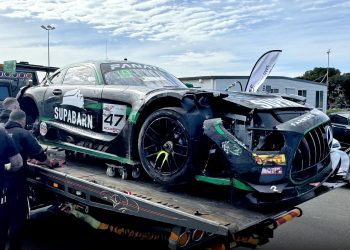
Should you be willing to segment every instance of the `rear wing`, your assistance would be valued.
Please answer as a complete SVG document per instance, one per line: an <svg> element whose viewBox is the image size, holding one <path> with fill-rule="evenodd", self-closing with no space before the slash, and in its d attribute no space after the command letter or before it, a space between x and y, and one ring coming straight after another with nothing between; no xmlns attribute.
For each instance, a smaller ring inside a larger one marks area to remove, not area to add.
<svg viewBox="0 0 350 250"><path fill-rule="evenodd" d="M8 69L5 64L0 64L0 79L4 80L8 80L14 82L18 83L21 87L26 85L30 82L34 85L35 85L39 84L39 80L37 74L39 72L43 72L47 75L51 72L57 71L58 67L50 67L41 65L31 64L27 63L29 62L20 62L18 63L14 63L12 68L11 66L10 71L6 71L6 67Z"/></svg>
<svg viewBox="0 0 350 250"><path fill-rule="evenodd" d="M4 64L0 64L0 112L2 108L1 102L8 97L16 97L18 93L23 87L27 86L38 85L40 82L38 75L38 72L46 73L45 78L52 72L56 71L59 67L51 67L40 65L30 64L27 62L21 62L17 63L16 61L10 61L14 63L8 63L4 62Z"/></svg>
<svg viewBox="0 0 350 250"><path fill-rule="evenodd" d="M30 71L38 71L49 72L53 72L57 70L59 68L57 67L50 67L41 65L29 64L28 62L24 62L20 61L22 62L16 63L16 69L24 69ZM0 64L0 69L4 68L3 67L3 64Z"/></svg>

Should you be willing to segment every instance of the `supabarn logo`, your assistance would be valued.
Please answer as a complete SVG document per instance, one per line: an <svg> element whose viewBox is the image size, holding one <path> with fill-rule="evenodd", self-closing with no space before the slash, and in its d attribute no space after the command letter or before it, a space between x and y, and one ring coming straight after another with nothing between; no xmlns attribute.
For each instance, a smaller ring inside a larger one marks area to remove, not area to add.
<svg viewBox="0 0 350 250"><path fill-rule="evenodd" d="M58 106L54 107L54 118L57 120L72 124L78 126L90 129L93 129L93 115L87 114L84 108L84 98L79 89L68 91L64 94L62 103Z"/></svg>

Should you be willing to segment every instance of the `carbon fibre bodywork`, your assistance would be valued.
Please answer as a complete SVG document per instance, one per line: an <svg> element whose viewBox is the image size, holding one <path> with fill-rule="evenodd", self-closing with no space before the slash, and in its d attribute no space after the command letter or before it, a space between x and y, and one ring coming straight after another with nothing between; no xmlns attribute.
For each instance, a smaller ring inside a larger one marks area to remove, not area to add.
<svg viewBox="0 0 350 250"><path fill-rule="evenodd" d="M18 96L21 106L36 124L38 138L44 143L61 147L70 152L78 152L99 157L118 165L144 169L152 179L165 184L179 184L195 179L219 185L228 185L248 192L251 202L266 202L294 198L306 194L324 182L337 168L332 165L331 156L332 130L327 115L317 110L278 96L267 94L207 90L188 88L173 76L160 68L148 65L124 61L96 61L70 65L55 72L50 79L40 85L23 89Z"/></svg>

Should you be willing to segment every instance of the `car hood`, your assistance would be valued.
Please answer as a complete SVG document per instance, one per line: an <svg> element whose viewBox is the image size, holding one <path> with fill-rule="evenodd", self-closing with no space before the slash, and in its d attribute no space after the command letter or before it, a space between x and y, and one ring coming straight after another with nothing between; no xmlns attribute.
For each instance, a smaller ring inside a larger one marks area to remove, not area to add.
<svg viewBox="0 0 350 250"><path fill-rule="evenodd" d="M212 95L213 97L220 98L228 102L236 104L247 108L254 109L264 109L287 108L304 108L308 109L308 107L304 105L286 99L276 95L270 94L251 93L245 92L221 91L212 90L204 89L186 89L164 88L159 89L153 89L148 91L146 95L151 96L162 94L171 95L178 95L182 96L195 95Z"/></svg>
<svg viewBox="0 0 350 250"><path fill-rule="evenodd" d="M235 103L242 106L253 109L269 109L280 108L289 107L287 108L294 107L298 108L305 107L306 109L306 106L283 98L282 97L269 94L246 93L244 92L224 92L228 94L227 97L223 98L224 100Z"/></svg>

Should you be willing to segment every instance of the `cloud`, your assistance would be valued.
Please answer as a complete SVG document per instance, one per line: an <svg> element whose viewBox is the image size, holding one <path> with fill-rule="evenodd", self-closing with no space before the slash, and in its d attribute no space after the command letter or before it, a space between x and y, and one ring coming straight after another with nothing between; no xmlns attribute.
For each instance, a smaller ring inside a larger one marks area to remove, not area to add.
<svg viewBox="0 0 350 250"><path fill-rule="evenodd" d="M241 2L223 1L199 1L194 4L189 1L157 0L140 1L132 0L75 0L71 1L63 0L29 0L25 1L17 0L3 0L0 6L0 15L13 18L32 18L42 20L58 20L70 23L84 23L92 26L94 29L103 31L118 37L125 36L145 40L153 40L157 41L166 39L177 40L182 40L188 42L202 41L219 34L223 34L242 26L250 26L261 20L270 18L271 12L271 4L266 4L261 1L256 2L246 1ZM237 5L236 11L231 15L225 11L233 4Z"/></svg>
<svg viewBox="0 0 350 250"><path fill-rule="evenodd" d="M331 48L331 66L337 67L343 72L350 72L349 59L350 55L349 32L350 26L349 1L337 0L318 0L314 1L292 0L288 1L276 0L211 0L205 1L193 0L35 0L2 0L0 6L0 28L2 35L0 41L1 61L15 59L45 65L47 61L47 34L39 26L53 24L56 28L50 35L52 65L61 66L73 62L89 59L104 59L106 55L106 43L108 47L108 57L112 59L121 59L127 57L134 61L147 63L162 67L179 76L204 75L209 74L218 75L248 75L256 60L265 52L272 49L283 49L282 54L273 70L272 75L300 75L304 72L318 66L325 67L327 60L325 52Z"/></svg>

